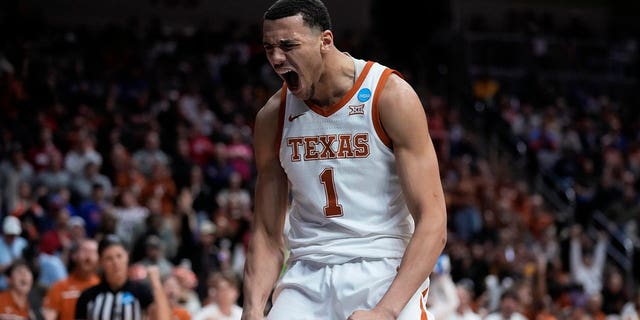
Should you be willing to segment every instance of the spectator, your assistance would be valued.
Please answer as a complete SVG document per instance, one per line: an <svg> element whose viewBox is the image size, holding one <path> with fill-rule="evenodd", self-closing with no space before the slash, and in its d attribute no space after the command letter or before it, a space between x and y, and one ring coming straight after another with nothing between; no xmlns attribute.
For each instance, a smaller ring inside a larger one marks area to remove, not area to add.
<svg viewBox="0 0 640 320"><path fill-rule="evenodd" d="M177 298L178 305L188 311L190 315L193 315L202 309L202 304L198 295L195 290L194 290L199 282L194 273L190 269L187 263L184 262L174 268L172 274L177 279L181 289Z"/></svg>
<svg viewBox="0 0 640 320"><path fill-rule="evenodd" d="M239 296L239 284L235 274L219 273L213 273L209 281L211 290L214 291L211 294L213 298L211 303L207 305L199 312L194 315L193 320L205 320L211 318L221 320L240 320L242 313L242 308L236 304Z"/></svg>
<svg viewBox="0 0 640 320"><path fill-rule="evenodd" d="M24 153L20 145L14 145L10 151L9 158L0 162L0 212L13 212L18 204L19 191L21 183L25 182L30 183L34 177L34 171L32 166L25 159Z"/></svg>
<svg viewBox="0 0 640 320"><path fill-rule="evenodd" d="M446 254L441 254L436 263L436 265L430 277L429 294L431 299L427 299L427 307L436 319L450 319L453 315L460 302L456 293L456 286L452 279L450 274L451 266L450 257Z"/></svg>
<svg viewBox="0 0 640 320"><path fill-rule="evenodd" d="M626 184L624 187L623 194L620 200L613 203L607 208L606 213L608 218L614 224L616 228L615 232L622 236L631 236L633 235L628 233L629 225L634 222L634 220L640 217L640 201L638 201L638 193L635 186L632 184Z"/></svg>
<svg viewBox="0 0 640 320"><path fill-rule="evenodd" d="M243 140L240 130L237 129L230 133L230 141L226 144L224 153L228 160L229 164L233 167L234 171L238 172L242 178L243 181L249 181L253 173L251 165L253 158L253 150L250 145Z"/></svg>
<svg viewBox="0 0 640 320"><path fill-rule="evenodd" d="M93 163L99 167L102 165L102 156L95 148L95 138L85 131L87 129L77 129L77 140L74 139L72 148L65 156L65 170L71 174L73 178L81 176L86 167L87 163Z"/></svg>
<svg viewBox="0 0 640 320"><path fill-rule="evenodd" d="M198 106L203 104L203 98L201 94L201 89L197 83L192 82L187 85L184 91L182 96L178 99L178 108L180 116L186 120L193 125L198 123L199 121L198 117L200 116L198 109Z"/></svg>
<svg viewBox="0 0 640 320"><path fill-rule="evenodd" d="M597 320L606 320L607 316L605 314L602 309L603 305L603 298L601 293L595 293L588 296L587 301L585 307L585 311L588 316L592 319Z"/></svg>
<svg viewBox="0 0 640 320"><path fill-rule="evenodd" d="M607 272L606 279L604 287L602 289L602 311L607 315L619 315L625 303L631 300L625 289L625 282L623 275L618 270L614 269Z"/></svg>
<svg viewBox="0 0 640 320"><path fill-rule="evenodd" d="M153 171L154 166L157 164L165 166L169 165L169 158L166 153L160 149L159 133L155 131L149 131L146 135L144 143L144 147L135 151L132 156L133 159L137 164L140 171L146 178L150 177Z"/></svg>
<svg viewBox="0 0 640 320"><path fill-rule="evenodd" d="M50 255L54 254L63 256L64 261L65 260L71 245L71 239L69 231L69 225L70 213L64 206L53 213L54 224L54 228L43 233L40 242L40 251Z"/></svg>
<svg viewBox="0 0 640 320"><path fill-rule="evenodd" d="M76 176L71 184L71 188L76 196L82 201L89 199L92 195L93 187L96 184L101 184L105 198L109 200L112 196L112 184L108 177L100 173L100 165L97 163L89 160L85 165L83 173Z"/></svg>
<svg viewBox="0 0 640 320"><path fill-rule="evenodd" d="M192 160L195 165L202 167L206 166L210 162L215 159L217 151L216 148L216 144L209 136L202 133L199 127L194 126L190 130L188 143L189 145L189 156Z"/></svg>
<svg viewBox="0 0 640 320"><path fill-rule="evenodd" d="M105 211L103 215L100 223L93 238L99 241L107 235L116 233L117 226L118 222L118 218L116 217L113 209L111 207Z"/></svg>
<svg viewBox="0 0 640 320"><path fill-rule="evenodd" d="M86 224L83 218L79 216L74 216L70 218L68 223L70 240L72 246L76 246L85 239L87 239Z"/></svg>
<svg viewBox="0 0 640 320"><path fill-rule="evenodd" d="M628 302L624 305L620 314L621 320L640 320L640 288L636 288L636 293L635 291L634 299Z"/></svg>
<svg viewBox="0 0 640 320"><path fill-rule="evenodd" d="M519 311L520 307L520 303L517 294L512 291L508 290L503 292L500 298L500 302L498 310L490 314L483 319L487 320L526 320L526 317L522 315Z"/></svg>
<svg viewBox="0 0 640 320"><path fill-rule="evenodd" d="M466 241L470 240L474 236L482 229L482 224L481 215L477 201L477 190L479 190L478 179L471 173L471 164L466 161L457 162L459 166L458 171L459 175L456 187L448 194L450 205L452 209L453 225L457 236Z"/></svg>
<svg viewBox="0 0 640 320"><path fill-rule="evenodd" d="M116 228L116 233L125 243L128 247L132 247L132 243L144 230L146 228L144 223L149 213L149 209L139 204L138 200L135 196L132 191L127 189L128 190L122 190L118 198L113 211L113 214L117 221Z"/></svg>
<svg viewBox="0 0 640 320"><path fill-rule="evenodd" d="M15 200L13 210L8 213L22 219L22 217L26 215L28 216L30 215L37 219L45 218L44 210L37 201L36 196L33 191L34 191L31 185L28 181L23 181L19 183L17 196Z"/></svg>
<svg viewBox="0 0 640 320"><path fill-rule="evenodd" d="M218 206L214 197L214 191L205 183L203 173L201 168L197 166L193 166L190 172L190 179L188 187L193 197L193 208L199 216L209 217L213 213Z"/></svg>
<svg viewBox="0 0 640 320"><path fill-rule="evenodd" d="M102 184L96 183L98 184L93 184L92 188L91 197L82 202L79 207L79 216L82 217L86 225L86 232L89 237L93 237L95 234L97 229L101 222L104 211L112 206L112 205L105 196L104 188Z"/></svg>
<svg viewBox="0 0 640 320"><path fill-rule="evenodd" d="M0 238L0 290L3 290L7 288L7 281L3 274L11 265L15 260L21 257L28 244L24 238L20 236L22 232L21 222L15 216L7 216L3 219L2 234Z"/></svg>
<svg viewBox="0 0 640 320"><path fill-rule="evenodd" d="M147 217L145 223L145 228L144 233L139 236L135 242L131 254L132 261L138 261L143 258L146 252L146 240L151 236L159 237L163 246L164 255L167 259L172 260L174 259L176 254L178 245L176 235L174 228L172 216L163 216L160 212L160 201L157 199L151 199L146 203L150 213Z"/></svg>
<svg viewBox="0 0 640 320"><path fill-rule="evenodd" d="M40 310L31 305L28 297L33 285L33 273L31 268L26 260L16 259L5 272L8 280L8 290L0 292L0 319L36 319L37 315L41 314Z"/></svg>
<svg viewBox="0 0 640 320"><path fill-rule="evenodd" d="M206 219L200 224L199 231L199 240L191 247L192 249L191 257L192 267L198 279L207 279L210 272L221 271L223 267L221 262L222 257L220 248L216 244L216 225ZM206 281L199 281L197 291L202 300L206 295L207 288Z"/></svg>
<svg viewBox="0 0 640 320"><path fill-rule="evenodd" d="M243 179L240 173L234 171L229 178L228 187L221 190L216 197L216 201L220 209L230 218L237 219L250 217L251 213L251 209L252 205L250 192L242 186Z"/></svg>
<svg viewBox="0 0 640 320"><path fill-rule="evenodd" d="M176 153L172 157L172 159L170 167L173 179L175 182L177 191L185 187L188 187L190 183L190 176L192 173L195 166L194 160L190 156L190 147L188 139L182 137L177 139L176 144Z"/></svg>
<svg viewBox="0 0 640 320"><path fill-rule="evenodd" d="M50 287L54 283L68 276L67 268L65 264L67 260L63 261L58 255L52 255L39 251L39 246L35 243L30 243L23 253L23 257L32 263L34 274L34 276L37 280L34 286L34 288L42 291L38 298L41 300L45 293Z"/></svg>
<svg viewBox="0 0 640 320"><path fill-rule="evenodd" d="M47 192L56 192L63 188L68 188L71 184L71 175L63 168L63 159L61 154L55 153L50 156L47 166L37 174L35 184L36 187L44 187Z"/></svg>
<svg viewBox="0 0 640 320"><path fill-rule="evenodd" d="M211 136L215 127L219 126L219 122L215 114L210 108L208 104L203 102L199 102L197 106L195 121L192 125L198 128L201 133L206 136Z"/></svg>
<svg viewBox="0 0 640 320"><path fill-rule="evenodd" d="M585 293L589 296L600 293L603 283L603 272L606 255L607 238L605 232L600 232L598 236L598 240L593 251L589 250L583 250L582 242L587 240L580 238L583 236L582 229L579 225L574 225L571 231L570 256L570 267L572 279L582 286Z"/></svg>
<svg viewBox="0 0 640 320"><path fill-rule="evenodd" d="M47 127L41 127L38 139L37 144L29 149L28 156L29 162L34 166L35 171L39 173L45 169L50 167L55 158L61 158L61 152L56 146L53 141L53 135L51 129Z"/></svg>
<svg viewBox="0 0 640 320"><path fill-rule="evenodd" d="M435 319L451 319L454 314L456 309L459 304L459 300L456 291L455 284L449 274L439 274L437 275L432 273L432 276L429 289L429 298L431 298L435 301L427 301L427 307Z"/></svg>
<svg viewBox="0 0 640 320"><path fill-rule="evenodd" d="M172 215L174 211L174 200L177 193L176 186L171 176L170 168L165 164L157 163L152 166L151 174L149 174L146 185L141 191L139 196L140 202L145 203L150 199L155 198L160 201L160 213L166 216Z"/></svg>
<svg viewBox="0 0 640 320"><path fill-rule="evenodd" d="M110 156L111 171L110 176L115 185L116 189L131 189L136 194L138 194L146 184L146 178L140 171L137 163L133 161L132 156L125 146L121 143L115 143L111 148L111 158Z"/></svg>
<svg viewBox="0 0 640 320"><path fill-rule="evenodd" d="M454 314L447 319L454 320L481 320L481 316L472 309L473 297L472 283L469 279L465 281L460 281L456 286L456 292L458 296L459 302Z"/></svg>
<svg viewBox="0 0 640 320"><path fill-rule="evenodd" d="M146 238L145 243L145 255L140 262L143 266L157 266L159 270L161 278L165 278L171 275L174 266L166 257L164 253L164 247L161 240L157 235L151 235Z"/></svg>
<svg viewBox="0 0 640 320"><path fill-rule="evenodd" d="M171 309L173 320L187 320L191 319L191 316L187 310L183 308L179 305L179 300L182 289L180 284L178 280L175 275L170 274L164 278L163 283L163 287L168 299Z"/></svg>
<svg viewBox="0 0 640 320"><path fill-rule="evenodd" d="M71 252L71 262L69 268L72 271L68 277L53 284L49 290L43 304L44 313L46 320L73 320L75 315L75 308L76 302L82 291L99 283L100 280L97 274L98 257L97 248L98 246L96 241L91 239L85 239L78 242Z"/></svg>

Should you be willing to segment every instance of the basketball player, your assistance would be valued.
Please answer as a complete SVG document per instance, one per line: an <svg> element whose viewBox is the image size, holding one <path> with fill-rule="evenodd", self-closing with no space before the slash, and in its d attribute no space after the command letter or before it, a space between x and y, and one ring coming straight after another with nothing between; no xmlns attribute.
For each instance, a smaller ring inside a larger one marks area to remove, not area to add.
<svg viewBox="0 0 640 320"><path fill-rule="evenodd" d="M265 306L276 283L268 319L428 319L425 303L430 274L446 242L446 210L436 155L428 130L425 112L415 91L397 72L377 63L356 59L335 47L328 10L320 0L278 0L265 12L263 24L263 44L269 61L275 71L284 81L282 88L274 94L257 115L255 131L255 147L258 178L256 189L256 207L252 239L245 266L243 320L262 319ZM290 256L285 274L278 280L284 257L285 243L283 235L289 195L292 199L289 215L290 229L286 236Z"/></svg>

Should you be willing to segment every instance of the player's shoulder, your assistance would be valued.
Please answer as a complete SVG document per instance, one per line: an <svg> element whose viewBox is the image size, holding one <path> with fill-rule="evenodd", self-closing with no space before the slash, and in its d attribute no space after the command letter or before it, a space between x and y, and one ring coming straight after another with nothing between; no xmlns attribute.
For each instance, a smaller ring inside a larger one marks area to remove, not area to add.
<svg viewBox="0 0 640 320"><path fill-rule="evenodd" d="M398 93L395 91L403 91L408 90L409 92L413 91L413 88L409 82L405 78L403 74L397 70L392 68L386 67L389 72L389 74L384 84L383 92L387 92L392 91L390 92Z"/></svg>
<svg viewBox="0 0 640 320"><path fill-rule="evenodd" d="M405 77L403 73L394 67L383 64L376 62L382 69L380 81L378 84L377 92L382 98L386 97L391 102L395 101L399 98L406 96L411 97L415 97L416 93L413 87Z"/></svg>
<svg viewBox="0 0 640 320"><path fill-rule="evenodd" d="M275 92L268 100L260 110L258 110L256 117L256 121L261 122L271 122L276 121L280 111L280 107L282 102L283 97L283 90L287 90L285 88L281 88Z"/></svg>

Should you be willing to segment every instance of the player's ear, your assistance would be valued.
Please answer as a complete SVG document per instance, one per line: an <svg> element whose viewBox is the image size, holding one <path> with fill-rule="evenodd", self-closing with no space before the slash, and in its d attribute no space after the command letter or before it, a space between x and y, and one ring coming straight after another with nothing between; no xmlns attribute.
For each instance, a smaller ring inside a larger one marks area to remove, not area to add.
<svg viewBox="0 0 640 320"><path fill-rule="evenodd" d="M326 30L321 33L321 50L326 51L333 46L333 34L331 30Z"/></svg>

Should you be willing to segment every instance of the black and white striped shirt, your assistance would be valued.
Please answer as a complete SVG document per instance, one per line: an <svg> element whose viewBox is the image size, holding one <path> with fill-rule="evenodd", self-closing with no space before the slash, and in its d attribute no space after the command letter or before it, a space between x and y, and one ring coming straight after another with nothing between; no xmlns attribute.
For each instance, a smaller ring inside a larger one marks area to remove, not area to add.
<svg viewBox="0 0 640 320"><path fill-rule="evenodd" d="M139 282L127 281L122 288L114 291L103 281L97 285L89 288L82 292L76 303L75 319L92 320L142 320L146 318L144 315L147 308L153 301L153 296L150 287L143 283Z"/></svg>

